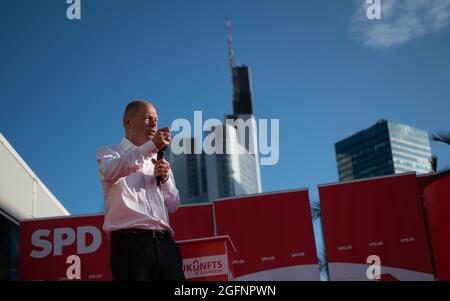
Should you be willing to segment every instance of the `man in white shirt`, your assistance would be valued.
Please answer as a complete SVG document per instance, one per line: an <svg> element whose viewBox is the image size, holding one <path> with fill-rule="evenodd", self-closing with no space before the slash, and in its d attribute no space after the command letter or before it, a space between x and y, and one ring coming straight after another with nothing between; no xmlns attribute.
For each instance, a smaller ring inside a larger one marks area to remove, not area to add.
<svg viewBox="0 0 450 301"><path fill-rule="evenodd" d="M165 159L155 160L157 151L167 146L171 139L169 127L157 130L158 117L155 107L147 101L139 100L128 103L124 113L123 122L125 130L125 136L119 145L98 148L96 159L99 165L99 173L103 189L105 202L105 218L103 228L110 238L111 247L110 264L114 280L185 280L182 268L182 259L178 247L172 239L173 231L169 224L168 214L176 211L180 202L179 193L169 164ZM160 180L160 186L157 185L157 176Z"/></svg>

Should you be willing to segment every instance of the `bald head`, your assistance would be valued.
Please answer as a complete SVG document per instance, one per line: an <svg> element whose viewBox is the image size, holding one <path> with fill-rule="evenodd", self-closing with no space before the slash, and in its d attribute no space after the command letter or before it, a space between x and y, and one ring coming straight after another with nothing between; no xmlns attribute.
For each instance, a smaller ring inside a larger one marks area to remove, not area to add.
<svg viewBox="0 0 450 301"><path fill-rule="evenodd" d="M127 138L136 145L141 145L146 142L150 139L152 139L157 130L157 126L158 118L155 106L149 102L144 100L136 100L131 102L126 106L123 117L123 123L125 130Z"/></svg>
<svg viewBox="0 0 450 301"><path fill-rule="evenodd" d="M151 107L154 109L155 109L154 105L151 103L147 101L143 100L135 100L129 103L128 103L125 109L123 117L125 119L126 117L130 117L134 115L140 110L144 109L146 107Z"/></svg>

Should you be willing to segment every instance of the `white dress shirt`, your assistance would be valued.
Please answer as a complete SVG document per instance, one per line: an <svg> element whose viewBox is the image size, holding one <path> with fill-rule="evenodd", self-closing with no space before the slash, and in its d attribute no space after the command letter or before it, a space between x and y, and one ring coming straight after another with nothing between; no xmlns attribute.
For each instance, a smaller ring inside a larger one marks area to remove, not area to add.
<svg viewBox="0 0 450 301"><path fill-rule="evenodd" d="M169 224L168 214L176 211L180 203L179 193L176 187L172 171L170 170L169 179L158 187L156 183L156 178L153 173L154 165L150 158L156 158L157 148L151 140L138 147L126 138L123 138L122 142L118 145L98 148L96 157L99 167L99 174L103 188L105 204L105 216L103 228L108 235L113 231L121 229L131 228L168 230L175 234Z"/></svg>

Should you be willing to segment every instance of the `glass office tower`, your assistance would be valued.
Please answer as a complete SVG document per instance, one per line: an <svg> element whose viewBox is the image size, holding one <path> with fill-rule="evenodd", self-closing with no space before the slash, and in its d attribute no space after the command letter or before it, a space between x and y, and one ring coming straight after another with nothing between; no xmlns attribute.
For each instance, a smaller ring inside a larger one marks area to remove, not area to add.
<svg viewBox="0 0 450 301"><path fill-rule="evenodd" d="M423 130L417 129L407 125L395 123L382 119L372 126L336 143L335 147L340 181L352 180L392 174L415 171L419 174L429 172L431 167L430 162L431 152L428 133Z"/></svg>

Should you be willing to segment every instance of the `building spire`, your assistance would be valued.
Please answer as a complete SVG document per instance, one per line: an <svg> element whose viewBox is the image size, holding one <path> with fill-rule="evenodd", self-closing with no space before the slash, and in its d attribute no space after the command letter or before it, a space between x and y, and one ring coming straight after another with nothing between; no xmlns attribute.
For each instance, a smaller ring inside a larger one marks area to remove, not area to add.
<svg viewBox="0 0 450 301"><path fill-rule="evenodd" d="M227 16L226 19L227 40L228 47L228 51L230 68L233 70L233 69L236 65L235 66L234 55L233 42L232 38L231 25L231 20L229 16Z"/></svg>

